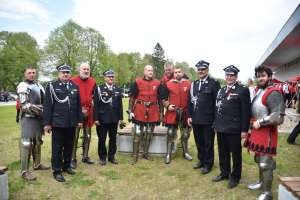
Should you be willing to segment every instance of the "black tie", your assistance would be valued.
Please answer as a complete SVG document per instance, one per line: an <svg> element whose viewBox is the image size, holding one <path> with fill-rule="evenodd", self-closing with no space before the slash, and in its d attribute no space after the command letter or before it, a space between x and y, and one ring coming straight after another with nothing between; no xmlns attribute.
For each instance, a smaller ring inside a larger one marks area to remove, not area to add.
<svg viewBox="0 0 300 200"><path fill-rule="evenodd" d="M201 91L202 90L204 81L202 80L201 79L200 84L199 91Z"/></svg>
<svg viewBox="0 0 300 200"><path fill-rule="evenodd" d="M67 90L69 88L68 83L64 83L64 85L66 88Z"/></svg>

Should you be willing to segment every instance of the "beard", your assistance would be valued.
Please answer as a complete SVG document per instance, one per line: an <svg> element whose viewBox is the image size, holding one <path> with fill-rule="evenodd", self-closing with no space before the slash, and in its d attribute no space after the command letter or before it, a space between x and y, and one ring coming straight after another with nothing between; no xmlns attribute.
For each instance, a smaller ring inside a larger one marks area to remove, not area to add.
<svg viewBox="0 0 300 200"><path fill-rule="evenodd" d="M260 81L258 84L258 87L262 89L265 89L269 84L270 80L265 81L267 82Z"/></svg>
<svg viewBox="0 0 300 200"><path fill-rule="evenodd" d="M182 79L182 76L179 76L175 77L176 80L179 81Z"/></svg>
<svg viewBox="0 0 300 200"><path fill-rule="evenodd" d="M80 74L80 78L84 80L90 77L88 76L90 75L85 74Z"/></svg>

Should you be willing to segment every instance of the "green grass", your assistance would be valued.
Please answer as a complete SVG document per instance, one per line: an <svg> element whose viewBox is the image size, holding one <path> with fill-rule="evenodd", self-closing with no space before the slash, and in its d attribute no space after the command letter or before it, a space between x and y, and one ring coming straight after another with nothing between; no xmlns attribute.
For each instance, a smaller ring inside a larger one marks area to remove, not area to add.
<svg viewBox="0 0 300 200"><path fill-rule="evenodd" d="M80 162L75 176L65 175L66 183L59 183L54 180L50 171L34 171L38 178L36 182L30 183L23 181L20 177L19 146L20 129L18 124L15 123L15 106L0 107L0 165L8 166L9 186L10 199L96 199L132 199L137 200L141 199L145 200L162 199L170 200L179 199L224 199L228 200L251 199L255 199L260 192L246 190L246 185L251 182L257 180L257 167L253 160L253 155L248 154L244 148L243 153L243 168L241 184L236 188L232 190L227 190L227 182L214 183L210 180L219 173L217 147L215 144L215 164L211 173L207 175L203 175L197 170L193 170L192 166L195 161L191 162L187 161L182 158L181 149L178 150L174 156L171 164L165 166L163 157L154 156L152 161L147 161L140 158L137 165L133 166L129 164L131 159L130 155L124 154L116 154L120 165L113 165L109 163L105 166L100 166L99 164L87 165ZM277 159L277 168L274 175L273 191L276 199L277 195L278 181L279 176L300 176L300 145L288 145L286 142L286 135L279 136L279 146ZM44 137L44 144L42 148L42 157L43 163L50 165L51 152L51 138L49 134ZM97 160L97 138L94 127L90 154L91 159ZM193 136L190 137L190 151L194 159L196 156L196 148L194 142ZM124 113L127 108L126 102L124 106ZM81 149L78 149L78 157L81 153ZM124 114L124 118L126 119L128 115ZM300 143L299 137L296 142Z"/></svg>
<svg viewBox="0 0 300 200"><path fill-rule="evenodd" d="M96 183L95 180L89 179L91 178L85 178L89 175L88 174L80 172L77 173L68 180L66 181L66 185L73 188L74 187L83 187L90 186Z"/></svg>
<svg viewBox="0 0 300 200"><path fill-rule="evenodd" d="M121 177L118 172L113 170L109 170L109 171L100 172L99 174L102 176L108 177L106 178L109 180L117 180L121 179Z"/></svg>

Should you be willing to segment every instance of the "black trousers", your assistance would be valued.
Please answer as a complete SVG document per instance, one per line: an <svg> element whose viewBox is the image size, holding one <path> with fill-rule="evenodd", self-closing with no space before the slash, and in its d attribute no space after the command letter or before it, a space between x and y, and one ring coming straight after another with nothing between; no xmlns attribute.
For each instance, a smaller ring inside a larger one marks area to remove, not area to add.
<svg viewBox="0 0 300 200"><path fill-rule="evenodd" d="M241 177L242 165L242 154L241 139L241 135L239 134L222 133L218 132L217 135L218 146L219 158L219 162L221 174L223 176L230 176L230 178L238 182L240 182L239 181ZM232 172L231 169L231 157L232 159Z"/></svg>
<svg viewBox="0 0 300 200"><path fill-rule="evenodd" d="M100 159L102 160L106 160L107 156L109 160L114 159L115 154L117 149L116 143L116 139L118 123L110 123L108 124L100 124L100 126L97 126L96 129L98 137L98 154ZM108 154L107 151L106 144L105 144L107 136L107 132L109 136L109 143Z"/></svg>
<svg viewBox="0 0 300 200"><path fill-rule="evenodd" d="M63 128L53 127L52 130L52 155L51 159L52 169L54 174L61 173L63 169L66 169L70 167L70 165L72 154L75 132L76 128L75 127Z"/></svg>
<svg viewBox="0 0 300 200"><path fill-rule="evenodd" d="M211 169L214 163L214 143L215 133L211 125L205 125L193 124L193 130L195 142L196 143L198 160L205 166Z"/></svg>
<svg viewBox="0 0 300 200"><path fill-rule="evenodd" d="M288 140L288 142L294 143L296 139L300 132L300 121L294 128L289 136L287 140Z"/></svg>

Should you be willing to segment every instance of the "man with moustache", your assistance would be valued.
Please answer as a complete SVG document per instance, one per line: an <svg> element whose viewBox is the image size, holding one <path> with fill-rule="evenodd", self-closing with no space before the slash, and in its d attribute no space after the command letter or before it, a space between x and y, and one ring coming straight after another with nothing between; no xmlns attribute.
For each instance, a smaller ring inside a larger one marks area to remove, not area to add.
<svg viewBox="0 0 300 200"><path fill-rule="evenodd" d="M191 88L189 98L189 114L188 123L193 126L193 130L195 142L197 147L198 157L198 162L192 167L195 169L201 168L201 173L206 174L210 172L213 166L214 162L214 139L215 133L212 127L213 121L214 121L216 97L219 89L220 89L220 83L208 75L209 71L209 63L205 61L201 60L196 65L198 71L198 75L199 79L193 82Z"/></svg>
<svg viewBox="0 0 300 200"><path fill-rule="evenodd" d="M80 131L82 128L83 132L83 139L82 148L83 152L82 157L82 162L88 164L92 164L94 163L88 156L91 139L91 128L93 125L93 101L92 103L94 89L96 85L96 81L91 77L90 76L90 67L88 63L82 63L78 69L79 73L79 75L71 78L72 81L79 87L80 101L82 109L82 113L84 118L83 127L77 127L75 133L74 143L73 147L71 167L74 169L77 167L77 163L76 154L79 136Z"/></svg>
<svg viewBox="0 0 300 200"><path fill-rule="evenodd" d="M277 126L283 123L285 110L284 98L280 89L271 83L272 77L272 70L264 66L260 66L255 69L255 76L258 80L258 84L255 95L252 102L252 114L251 123L252 121L251 132L246 139L245 145L250 151L254 152L254 161L258 164L259 174L259 181L248 186L249 189L254 190L262 189L262 192L258 198L258 200L268 200L272 199L272 188L273 172L276 167L276 163L273 157L276 156L277 150L278 131Z"/></svg>
<svg viewBox="0 0 300 200"><path fill-rule="evenodd" d="M94 117L98 139L98 153L100 161L100 165L106 165L106 159L113 164L118 164L118 162L115 158L115 154L117 149L116 140L117 131L118 125L122 126L123 122L123 113L122 96L121 89L115 85L115 74L113 70L109 69L105 71L104 70L103 75L106 83L100 85L95 88L94 95ZM107 132L109 136L109 146L107 153L106 144Z"/></svg>
<svg viewBox="0 0 300 200"><path fill-rule="evenodd" d="M167 164L171 163L172 150L175 144L178 127L180 128L181 138L181 142L183 149L183 157L191 162L192 158L188 151L188 141L190 134L190 128L187 123L188 105L188 98L191 82L188 80L183 78L183 73L181 68L174 68L174 78L165 83L162 87L160 91L160 97L164 106L166 109L166 111L163 122L168 127L167 132L167 151L165 159L165 163Z"/></svg>
<svg viewBox="0 0 300 200"><path fill-rule="evenodd" d="M214 126L217 133L218 148L219 154L220 175L216 176L212 181L217 182L230 178L228 186L229 189L236 187L239 183L241 177L242 165L242 157L241 138L246 136L249 128L250 120L250 94L248 88L240 85L237 82L237 78L239 70L236 66L231 65L223 69L225 70L225 76L226 86L219 90L216 100L216 106ZM232 171L231 168L231 156L232 158Z"/></svg>
<svg viewBox="0 0 300 200"><path fill-rule="evenodd" d="M20 149L21 173L22 178L27 181L31 181L36 180L36 176L31 172L29 170L29 163L31 155L33 159L33 170L47 170L51 168L42 164L41 163L41 151L43 128L43 122L42 118L43 110L43 105L42 107L45 92L43 86L39 84L36 80L36 68L30 66L25 69L24 75L26 79L17 86L18 100L19 104L21 128Z"/></svg>
<svg viewBox="0 0 300 200"><path fill-rule="evenodd" d="M75 174L71 167L72 150L74 142L76 127L82 127L83 120L81 103L80 102L79 88L74 82L70 80L71 76L70 74L71 70L71 67L65 64L57 67L58 73L58 80L51 82L47 85L44 104L43 122L44 126L44 131L50 133L52 130L52 155L51 160L54 179L59 182L63 182L66 180L62 174L62 170L63 171L71 175Z"/></svg>
<svg viewBox="0 0 300 200"><path fill-rule="evenodd" d="M153 135L154 127L160 123L160 117L158 97L158 93L160 85L160 81L153 78L154 73L152 65L146 65L144 68L144 77L138 79L131 85L130 92L129 106L128 110L129 118L134 123L133 130L133 157L132 164L136 164L138 160L139 148L141 139L143 143L143 158L149 160L149 149Z"/></svg>

